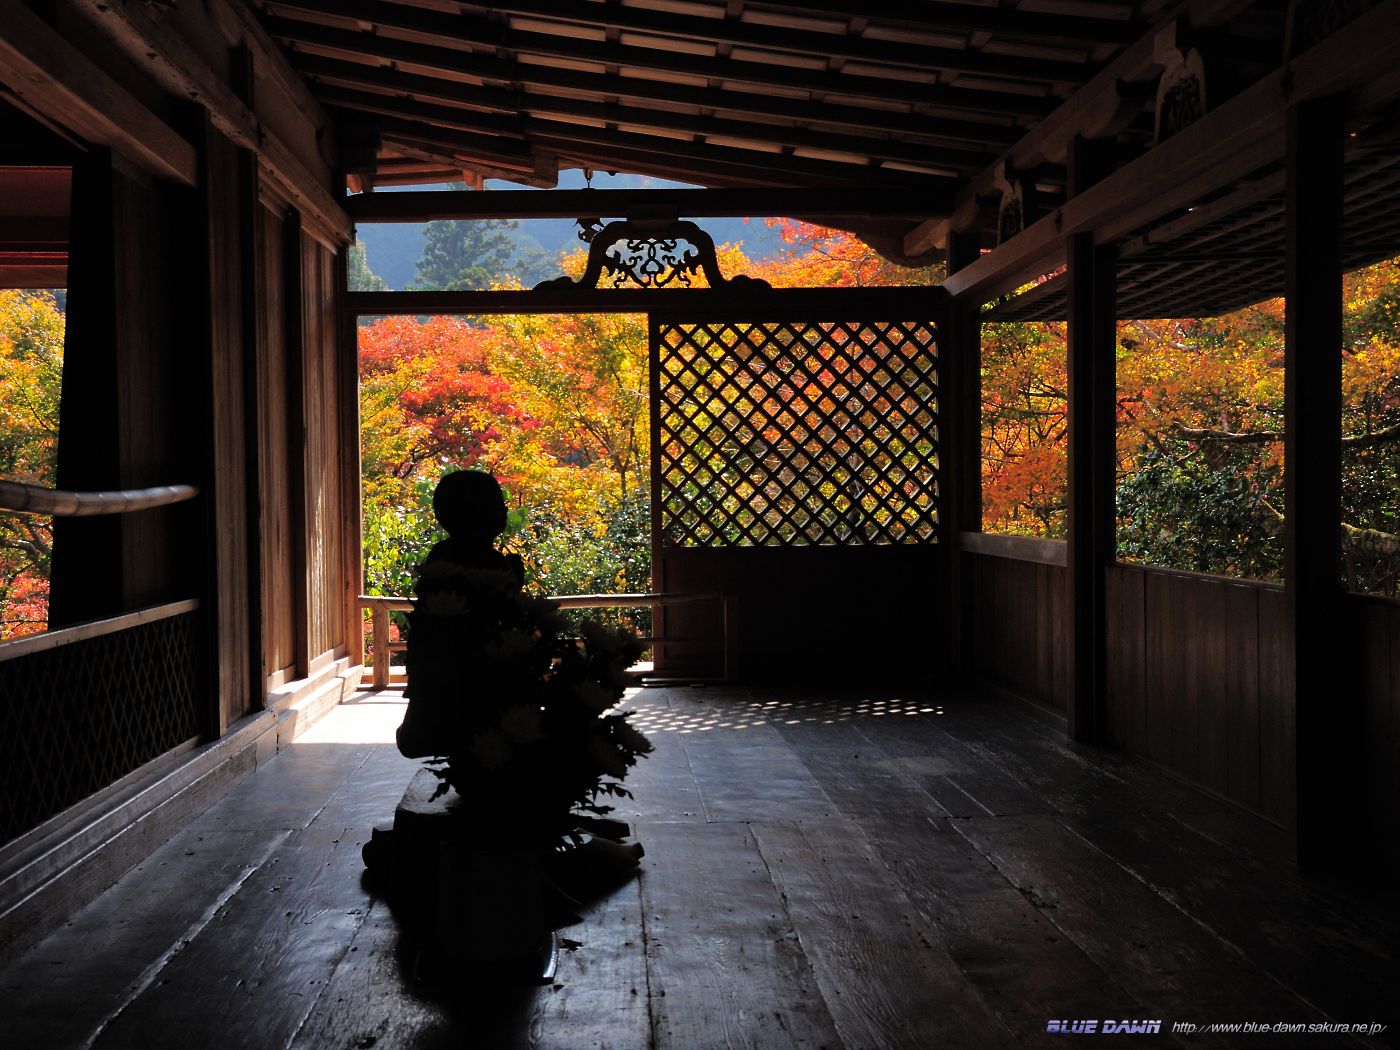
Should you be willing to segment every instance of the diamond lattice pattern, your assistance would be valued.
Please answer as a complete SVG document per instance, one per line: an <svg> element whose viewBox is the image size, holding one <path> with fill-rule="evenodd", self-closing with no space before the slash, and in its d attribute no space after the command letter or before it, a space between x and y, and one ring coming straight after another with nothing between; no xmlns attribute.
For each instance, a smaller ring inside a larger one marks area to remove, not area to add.
<svg viewBox="0 0 1400 1050"><path fill-rule="evenodd" d="M197 734L197 613L185 613L57 648L0 662L0 783L5 793L5 806L0 809L0 843L8 841Z"/></svg>
<svg viewBox="0 0 1400 1050"><path fill-rule="evenodd" d="M937 527L937 330L931 322L805 322L662 323L657 327L659 493L662 543L679 546L817 545L932 542Z"/></svg>

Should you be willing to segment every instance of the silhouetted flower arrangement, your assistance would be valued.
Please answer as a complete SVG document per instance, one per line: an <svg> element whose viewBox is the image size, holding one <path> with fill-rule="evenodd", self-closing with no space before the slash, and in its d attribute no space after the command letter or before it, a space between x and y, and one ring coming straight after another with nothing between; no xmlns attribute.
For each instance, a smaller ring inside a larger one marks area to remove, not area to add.
<svg viewBox="0 0 1400 1050"><path fill-rule="evenodd" d="M438 794L454 787L467 810L486 809L495 817L491 833L543 843L559 840L573 828L570 813L606 814L606 797L631 797L621 782L638 758L653 750L647 738L629 723L630 713L614 711L624 693L626 669L642 654L642 644L634 632L586 621L578 638L564 634L558 610L547 600L525 594L511 570L468 568L445 561L423 566L411 626L414 660L409 672L417 695L436 693L441 756L427 761L442 782Z"/></svg>

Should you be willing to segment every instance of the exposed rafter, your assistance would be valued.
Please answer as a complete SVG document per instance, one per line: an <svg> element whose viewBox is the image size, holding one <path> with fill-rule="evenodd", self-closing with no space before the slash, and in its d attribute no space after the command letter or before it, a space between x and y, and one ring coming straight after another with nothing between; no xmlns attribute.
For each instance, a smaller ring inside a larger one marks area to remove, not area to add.
<svg viewBox="0 0 1400 1050"><path fill-rule="evenodd" d="M582 189L547 192L500 190L485 192L455 190L361 194L346 199L347 211L355 221L423 222L438 219L543 218L612 217L739 217L796 214L816 220L838 217L919 219L937 211L947 201L927 192L870 194L860 190L714 190L666 189L622 190Z"/></svg>

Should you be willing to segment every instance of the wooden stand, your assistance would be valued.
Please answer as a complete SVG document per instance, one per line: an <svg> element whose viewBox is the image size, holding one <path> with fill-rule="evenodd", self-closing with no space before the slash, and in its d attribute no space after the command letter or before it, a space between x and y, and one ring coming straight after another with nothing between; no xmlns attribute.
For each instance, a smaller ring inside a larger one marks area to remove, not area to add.
<svg viewBox="0 0 1400 1050"><path fill-rule="evenodd" d="M490 968L492 972L545 982L553 979L557 962L557 942L545 918L543 856L540 849L496 844L488 834L462 818L460 797L452 789L434 798L442 781L425 768L414 777L397 808L392 829L376 828L363 853L370 875L383 882L387 896L406 929L421 935L448 963Z"/></svg>

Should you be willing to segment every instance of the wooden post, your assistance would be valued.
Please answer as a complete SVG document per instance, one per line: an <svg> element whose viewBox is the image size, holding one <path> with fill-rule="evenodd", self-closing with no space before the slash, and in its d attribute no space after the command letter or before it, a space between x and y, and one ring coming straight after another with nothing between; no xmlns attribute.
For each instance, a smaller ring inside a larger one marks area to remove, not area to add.
<svg viewBox="0 0 1400 1050"><path fill-rule="evenodd" d="M1102 743L1106 724L1107 695L1105 575L1115 556L1115 530L1116 280L1113 248L1096 246L1090 232L1071 236L1066 257L1069 284L1068 325L1068 561L1070 692L1067 712L1069 737L1082 742ZM1070 158L1070 197L1098 181L1110 170L1109 144L1074 140Z"/></svg>
<svg viewBox="0 0 1400 1050"><path fill-rule="evenodd" d="M201 431L204 498L205 620L211 652L211 703L207 728L213 738L253 708L255 690L250 655L252 621L249 616L252 592L247 568L249 555L247 501L245 348L244 227L246 221L237 150L212 126L203 107L195 107L198 116L189 122L196 127L201 176L197 233L198 255L189 261L198 285L193 296L200 304L207 335L203 349L206 361L201 364L201 401L192 415Z"/></svg>
<svg viewBox="0 0 1400 1050"><path fill-rule="evenodd" d="M952 303L946 318L939 364L939 415L940 521L948 583L947 628L949 664L957 680L968 677L971 671L967 614L971 596L963 572L963 556L959 546L960 533L981 529L981 447L980 336L979 304ZM980 235L953 233L949 238L946 272L950 275L977 259L980 253Z"/></svg>
<svg viewBox="0 0 1400 1050"><path fill-rule="evenodd" d="M1305 101L1290 108L1287 125L1285 407L1285 496L1284 567L1286 614L1293 640L1296 836L1300 864L1337 870L1351 865L1357 842L1354 835L1363 797L1361 749L1364 724L1359 692L1348 685L1346 659L1356 645L1339 636L1340 591L1338 573L1341 455L1342 238L1345 110L1340 98Z"/></svg>
<svg viewBox="0 0 1400 1050"><path fill-rule="evenodd" d="M287 330L286 349L287 393L288 486L291 503L291 542L293 645L295 675L309 675L312 656L310 636L311 597L308 564L307 462L306 347L306 287L303 258L304 239L301 214L294 208L289 210L283 225L283 294Z"/></svg>
<svg viewBox="0 0 1400 1050"><path fill-rule="evenodd" d="M116 276L122 232L111 154L95 147L73 166L68 310L60 404L60 440L57 453L56 482L58 488L90 491L122 488L117 348L121 321ZM54 521L49 620L51 630L122 612L124 566L120 518L108 516L92 518L59 518Z"/></svg>
<svg viewBox="0 0 1400 1050"><path fill-rule="evenodd" d="M371 610L373 657L373 686L375 690L385 689L389 685L391 662L389 632L389 610L385 603L374 603Z"/></svg>

